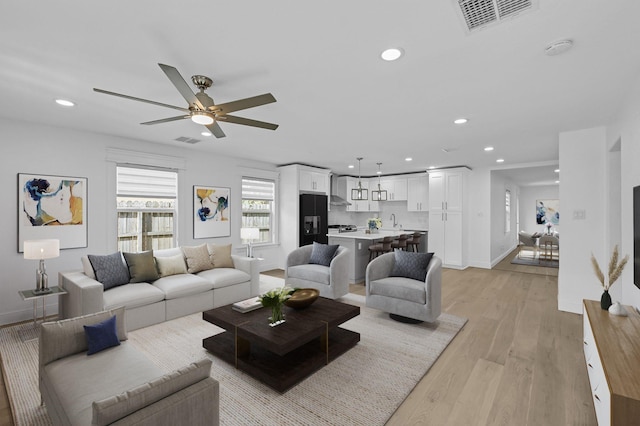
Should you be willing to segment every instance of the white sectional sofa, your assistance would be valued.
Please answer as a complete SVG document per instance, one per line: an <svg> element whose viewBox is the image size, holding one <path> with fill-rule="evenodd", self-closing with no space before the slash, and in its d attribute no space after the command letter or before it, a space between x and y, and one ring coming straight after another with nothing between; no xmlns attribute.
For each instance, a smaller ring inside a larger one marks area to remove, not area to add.
<svg viewBox="0 0 640 426"><path fill-rule="evenodd" d="M76 318L44 323L40 329L39 350L39 387L42 398L53 425L106 425L169 426L181 424L196 426L219 425L219 383L210 376L211 360L205 358L167 374L156 366L138 350L129 344L124 329L126 311L122 308L91 314ZM88 345L84 328L112 317L116 317L114 331L118 342L98 352L88 355Z"/></svg>
<svg viewBox="0 0 640 426"><path fill-rule="evenodd" d="M60 318L71 318L123 306L127 312L127 330L132 330L250 298L259 294L259 272L257 259L242 256L230 255L230 246L219 246L207 244L207 249L214 262L224 266L207 269L194 273L181 273L166 275L152 281L132 282L106 289L97 278L86 255L82 260L83 271L60 272L58 285L68 293L60 298ZM159 266L158 258L174 259L187 253L187 247L153 251L153 257ZM225 261L215 262L216 251L221 247L227 247L229 253ZM184 256L185 266L189 265L189 258Z"/></svg>

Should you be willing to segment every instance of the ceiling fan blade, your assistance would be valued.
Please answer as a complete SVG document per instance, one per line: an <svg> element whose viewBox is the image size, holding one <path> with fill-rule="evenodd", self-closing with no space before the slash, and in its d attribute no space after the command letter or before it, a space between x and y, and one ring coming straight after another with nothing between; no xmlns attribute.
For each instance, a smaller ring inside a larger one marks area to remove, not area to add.
<svg viewBox="0 0 640 426"><path fill-rule="evenodd" d="M228 115L224 115L215 118L221 121L238 124L256 127L272 130L276 130L279 125L266 122L234 116Z"/></svg>
<svg viewBox="0 0 640 426"><path fill-rule="evenodd" d="M174 109L186 112L190 112L190 110L186 108L175 106L154 101L148 100L127 95L121 94L100 89L94 88L93 90L96 92L110 95L127 99L143 102L155 105Z"/></svg>
<svg viewBox="0 0 640 426"><path fill-rule="evenodd" d="M211 110L217 113L224 114L236 111L250 108L270 103L276 102L276 100L270 92L266 94L260 95L235 101L215 105L209 108Z"/></svg>
<svg viewBox="0 0 640 426"><path fill-rule="evenodd" d="M185 115L187 116L181 115L183 116L179 116L162 119L151 121L141 123L139 124L146 125L151 125L181 120L190 118L190 115Z"/></svg>
<svg viewBox="0 0 640 426"><path fill-rule="evenodd" d="M214 121L212 124L204 126L217 138L221 138L226 136L225 134L220 127L217 122Z"/></svg>
<svg viewBox="0 0 640 426"><path fill-rule="evenodd" d="M201 110L205 109L201 103L193 92L190 87L175 67L158 63L160 67L183 97L188 102L190 106L195 107Z"/></svg>

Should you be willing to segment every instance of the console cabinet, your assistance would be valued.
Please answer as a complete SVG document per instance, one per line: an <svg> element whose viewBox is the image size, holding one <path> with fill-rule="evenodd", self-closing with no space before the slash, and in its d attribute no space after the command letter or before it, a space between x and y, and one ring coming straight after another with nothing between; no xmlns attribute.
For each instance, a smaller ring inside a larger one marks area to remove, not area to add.
<svg viewBox="0 0 640 426"><path fill-rule="evenodd" d="M583 318L584 333L583 340L584 354L597 420L600 426L610 425L615 426L638 424L640 416L640 315L630 306L625 307L630 316L625 317L610 315L608 311L602 310L599 301L583 300L584 311Z"/></svg>

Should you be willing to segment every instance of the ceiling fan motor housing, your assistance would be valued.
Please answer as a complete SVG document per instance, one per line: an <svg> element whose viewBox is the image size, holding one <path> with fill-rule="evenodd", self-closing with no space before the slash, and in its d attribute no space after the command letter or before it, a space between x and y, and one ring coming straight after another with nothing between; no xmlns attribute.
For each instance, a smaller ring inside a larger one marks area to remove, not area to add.
<svg viewBox="0 0 640 426"><path fill-rule="evenodd" d="M203 91L210 87L213 83L213 81L211 78L201 75L195 75L191 77L192 81L199 89Z"/></svg>

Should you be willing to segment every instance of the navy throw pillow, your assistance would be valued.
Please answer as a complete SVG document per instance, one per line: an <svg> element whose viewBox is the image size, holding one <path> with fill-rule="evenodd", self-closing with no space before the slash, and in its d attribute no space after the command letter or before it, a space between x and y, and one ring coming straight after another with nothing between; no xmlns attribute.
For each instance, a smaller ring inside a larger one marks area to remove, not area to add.
<svg viewBox="0 0 640 426"><path fill-rule="evenodd" d="M422 253L410 252L399 250L395 250L395 264L390 276L404 277L413 279L425 282L428 264L435 253Z"/></svg>
<svg viewBox="0 0 640 426"><path fill-rule="evenodd" d="M84 325L84 329L88 347L87 355L91 355L111 347L121 345L117 335L116 324L116 316L114 315L108 319L93 325Z"/></svg>
<svg viewBox="0 0 640 426"><path fill-rule="evenodd" d="M129 283L130 278L128 269L123 260L120 252L117 252L110 255L100 256L92 255L88 255L89 260L94 270L97 281L101 282L106 291L110 288Z"/></svg>
<svg viewBox="0 0 640 426"><path fill-rule="evenodd" d="M326 266L330 266L331 261L334 257L339 245L329 245L318 243L314 241L312 251L309 262L311 264L318 264Z"/></svg>

